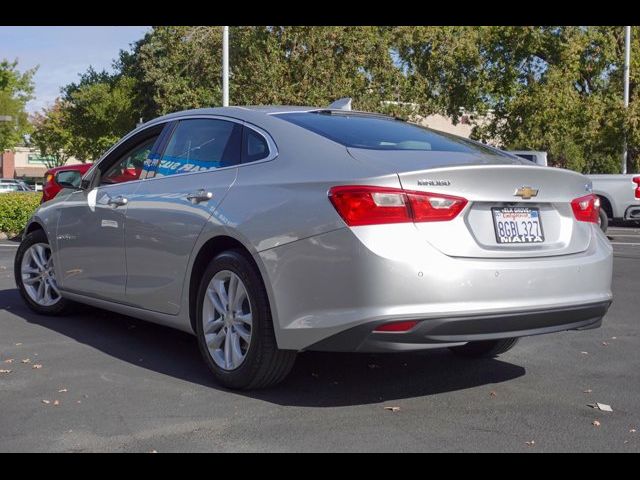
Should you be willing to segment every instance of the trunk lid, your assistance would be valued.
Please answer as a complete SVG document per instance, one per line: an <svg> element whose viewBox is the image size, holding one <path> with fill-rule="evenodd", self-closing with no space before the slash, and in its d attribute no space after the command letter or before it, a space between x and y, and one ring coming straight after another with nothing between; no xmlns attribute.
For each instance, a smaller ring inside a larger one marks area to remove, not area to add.
<svg viewBox="0 0 640 480"><path fill-rule="evenodd" d="M535 165L509 156L491 155L482 156L452 152L382 151L358 149L348 149L355 159L384 170L393 169L398 175L403 189L462 197L470 202L453 221L424 222L414 224L427 242L448 256L480 258L540 257L571 254L585 251L589 245L594 224L576 221L570 202L589 193L590 181L584 176L572 171ZM492 209L499 210L510 207L514 211L531 211L539 220L545 241L538 243L499 243L498 226ZM522 188L520 197L514 194Z"/></svg>

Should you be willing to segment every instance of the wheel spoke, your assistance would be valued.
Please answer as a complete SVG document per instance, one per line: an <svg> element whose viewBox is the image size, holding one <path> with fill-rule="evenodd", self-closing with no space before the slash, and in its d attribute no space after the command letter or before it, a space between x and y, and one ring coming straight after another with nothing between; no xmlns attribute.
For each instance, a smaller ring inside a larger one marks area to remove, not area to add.
<svg viewBox="0 0 640 480"><path fill-rule="evenodd" d="M232 274L229 279L228 292L228 302L227 307L229 311L233 311L233 310L237 296L237 291L239 282L237 276Z"/></svg>
<svg viewBox="0 0 640 480"><path fill-rule="evenodd" d="M49 285L58 298L59 297L61 296L59 290L55 281L52 277L49 281Z"/></svg>
<svg viewBox="0 0 640 480"><path fill-rule="evenodd" d="M31 276L31 277L23 275L23 283L28 285L32 285L41 280L39 276Z"/></svg>
<svg viewBox="0 0 640 480"><path fill-rule="evenodd" d="M40 260L35 248L29 249L30 255L38 270L40 271L44 270L44 267Z"/></svg>
<svg viewBox="0 0 640 480"><path fill-rule="evenodd" d="M41 303L44 299L44 281L41 281L38 286L36 294L37 296L37 298Z"/></svg>
<svg viewBox="0 0 640 480"><path fill-rule="evenodd" d="M236 291L233 299L233 303L231 305L231 310L234 312L238 312L241 310L243 301L247 298L247 295L245 287L243 283L239 281L237 284Z"/></svg>
<svg viewBox="0 0 640 480"><path fill-rule="evenodd" d="M205 335L207 345L210 350L215 350L219 349L222 342L225 338L226 334L224 327L216 334L211 334Z"/></svg>
<svg viewBox="0 0 640 480"><path fill-rule="evenodd" d="M247 331L243 325L235 325L234 327L235 331L238 335L240 337L248 344L250 340L251 334L249 331Z"/></svg>
<svg viewBox="0 0 640 480"><path fill-rule="evenodd" d="M232 358L233 366L241 365L240 364L244 358L240 345L240 340L238 335L233 331L230 336L231 358Z"/></svg>
<svg viewBox="0 0 640 480"><path fill-rule="evenodd" d="M225 365L227 369L232 369L233 367L232 363L231 340L231 335L229 331L228 330L225 337L224 352Z"/></svg>
<svg viewBox="0 0 640 480"><path fill-rule="evenodd" d="M228 295L224 285L224 280L215 280L213 285L216 293L220 301L221 306L223 312L226 312L228 304Z"/></svg>
<svg viewBox="0 0 640 480"><path fill-rule="evenodd" d="M249 313L237 315L236 314L235 319L241 322L250 326L252 325L252 315L249 311Z"/></svg>
<svg viewBox="0 0 640 480"><path fill-rule="evenodd" d="M210 320L205 326L204 333L207 334L213 333L217 333L224 324L224 322L221 318L216 320Z"/></svg>
<svg viewBox="0 0 640 480"><path fill-rule="evenodd" d="M212 305L214 309L219 315L223 316L226 312L226 308L221 299L218 293L209 288L207 291L207 297Z"/></svg>

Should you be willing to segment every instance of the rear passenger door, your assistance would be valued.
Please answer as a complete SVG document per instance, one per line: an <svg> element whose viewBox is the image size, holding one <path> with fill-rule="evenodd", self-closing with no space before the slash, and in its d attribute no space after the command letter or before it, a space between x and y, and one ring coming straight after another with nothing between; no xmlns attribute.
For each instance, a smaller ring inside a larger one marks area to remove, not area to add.
<svg viewBox="0 0 640 480"><path fill-rule="evenodd" d="M235 180L237 172L237 166L241 161L242 123L222 118L191 118L177 121L169 135L159 159L128 205L125 239L127 257L127 282L126 291L127 303L149 310L170 314L178 314L186 271L191 252L202 229Z"/></svg>

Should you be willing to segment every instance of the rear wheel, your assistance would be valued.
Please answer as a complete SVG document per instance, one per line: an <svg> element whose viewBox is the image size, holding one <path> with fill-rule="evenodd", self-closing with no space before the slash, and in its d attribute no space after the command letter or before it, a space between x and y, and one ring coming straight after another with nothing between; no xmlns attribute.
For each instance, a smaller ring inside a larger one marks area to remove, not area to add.
<svg viewBox="0 0 640 480"><path fill-rule="evenodd" d="M45 232L39 229L28 234L19 246L14 263L14 276L21 295L29 307L38 314L51 315L60 315L67 312L72 304L69 300L62 298L57 284L51 249Z"/></svg>
<svg viewBox="0 0 640 480"><path fill-rule="evenodd" d="M460 356L472 358L491 358L506 352L515 346L519 339L520 338L507 338L498 340L478 341L470 342L464 345L450 348L452 352Z"/></svg>
<svg viewBox="0 0 640 480"><path fill-rule="evenodd" d="M599 214L599 223L598 221L599 226L603 232L607 232L606 231L608 227L608 223L609 221L608 216L604 209L601 208Z"/></svg>
<svg viewBox="0 0 640 480"><path fill-rule="evenodd" d="M207 364L217 381L226 387L238 389L254 389L275 385L284 379L293 366L296 354L292 351L279 350L277 346L267 295L259 273L250 261L239 251L231 250L220 254L213 259L204 273L198 293L196 326L199 348Z"/></svg>

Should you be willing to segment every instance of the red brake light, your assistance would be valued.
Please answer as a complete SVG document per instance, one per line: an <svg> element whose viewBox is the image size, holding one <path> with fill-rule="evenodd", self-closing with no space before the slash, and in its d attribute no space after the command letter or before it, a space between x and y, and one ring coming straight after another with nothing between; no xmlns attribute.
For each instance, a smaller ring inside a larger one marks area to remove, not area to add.
<svg viewBox="0 0 640 480"><path fill-rule="evenodd" d="M599 219L600 201L599 197L593 194L591 194L573 200L571 204L575 217L579 221L595 223L598 223Z"/></svg>
<svg viewBox="0 0 640 480"><path fill-rule="evenodd" d="M349 226L360 226L365 225L453 220L467 204L467 199L452 196L425 192L410 191L394 188L367 186L337 186L330 189L329 198L339 214Z"/></svg>
<svg viewBox="0 0 640 480"><path fill-rule="evenodd" d="M631 180L637 185L635 191L635 198L640 199L640 177L635 177Z"/></svg>
<svg viewBox="0 0 640 480"><path fill-rule="evenodd" d="M413 321L406 321L394 322L381 325L375 328L373 332L405 332L413 328L418 322L417 319Z"/></svg>

